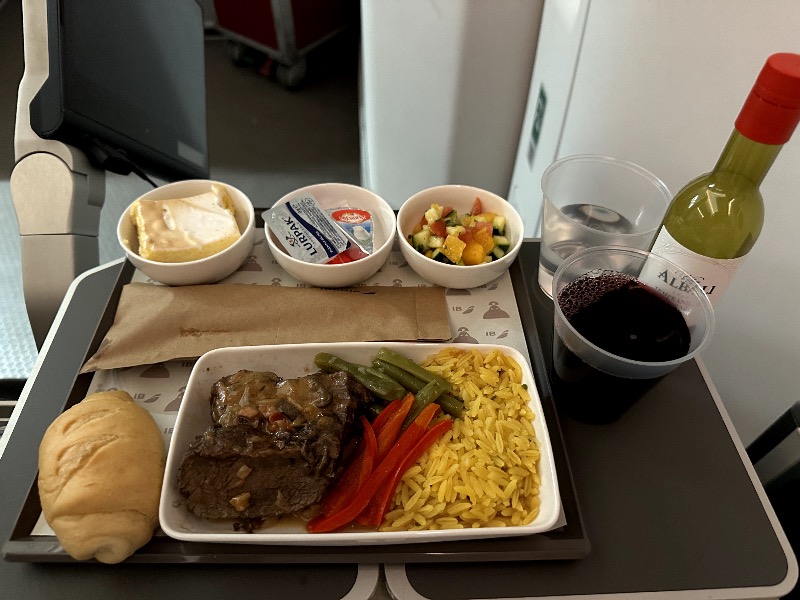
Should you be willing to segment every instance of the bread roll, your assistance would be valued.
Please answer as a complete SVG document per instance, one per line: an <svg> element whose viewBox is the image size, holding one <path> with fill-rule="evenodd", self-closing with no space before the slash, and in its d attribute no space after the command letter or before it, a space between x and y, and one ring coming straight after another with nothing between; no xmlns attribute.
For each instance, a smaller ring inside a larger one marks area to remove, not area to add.
<svg viewBox="0 0 800 600"><path fill-rule="evenodd" d="M78 561L95 558L102 563L120 563L149 540L158 524L158 509L165 462L165 452L159 429L149 413L134 402L128 393L121 391L94 393L60 415L48 428L40 444L38 486L43 515L67 553Z"/></svg>

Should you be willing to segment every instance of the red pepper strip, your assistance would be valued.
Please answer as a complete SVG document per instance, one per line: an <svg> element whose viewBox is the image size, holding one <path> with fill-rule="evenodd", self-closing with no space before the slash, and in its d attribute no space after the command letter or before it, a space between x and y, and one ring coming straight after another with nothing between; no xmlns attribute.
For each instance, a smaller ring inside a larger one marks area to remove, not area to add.
<svg viewBox="0 0 800 600"><path fill-rule="evenodd" d="M378 434L385 423L394 412L399 409L402 403L400 398L389 403L372 422L372 427L376 434Z"/></svg>
<svg viewBox="0 0 800 600"><path fill-rule="evenodd" d="M363 487L377 463L377 439L373 429L366 417L362 415L360 418L362 422L364 439L366 440L364 457L360 466L357 479L354 488L348 494L350 500Z"/></svg>
<svg viewBox="0 0 800 600"><path fill-rule="evenodd" d="M379 499L383 485L386 485L391 477L381 485L377 487L374 494L366 508L359 514L356 520L360 524L368 526L378 526L382 521L381 508L382 506ZM436 403L431 403L424 408L412 424L418 427L420 431L418 439L425 435L425 431L439 407ZM414 446L409 446L402 454L397 462L398 465L403 462L405 456L412 450ZM387 459L396 451L397 445L387 454Z"/></svg>
<svg viewBox="0 0 800 600"><path fill-rule="evenodd" d="M430 428L385 482L371 502L368 509L372 509L368 522L362 524L379 527L383 522L390 503L400 482L405 474L420 458L424 452L452 426L452 419L447 418L441 421Z"/></svg>
<svg viewBox="0 0 800 600"><path fill-rule="evenodd" d="M361 418L364 431L363 442L352 462L340 477L331 490L327 492L322 501L322 515L329 515L339 511L349 503L364 484L372 471L377 461L377 441L373 427L362 414Z"/></svg>
<svg viewBox="0 0 800 600"><path fill-rule="evenodd" d="M377 460L380 461L397 441L402 425L411 409L415 398L412 393L409 393L402 399L400 408L394 412L386 421L380 429L376 431L377 435Z"/></svg>
<svg viewBox="0 0 800 600"><path fill-rule="evenodd" d="M439 407L433 402L423 410L414 422L405 430L396 443L384 459L372 473L365 484L346 507L336 513L315 518L309 521L307 525L307 530L312 533L324 533L338 530L352 522L367 506L381 485L424 434L428 424Z"/></svg>
<svg viewBox="0 0 800 600"><path fill-rule="evenodd" d="M350 464L345 470L331 489L326 494L322 501L322 514L329 515L339 511L347 505L355 495L378 460L376 451L376 456L368 470L364 464L366 441L364 440ZM371 428L375 434L379 434L386 423L396 413L403 408L403 400L399 399L389 403L373 421Z"/></svg>
<svg viewBox="0 0 800 600"><path fill-rule="evenodd" d="M362 483L366 481L367 475L371 473L377 460L377 439L373 427L365 416L361 414L361 418L364 434L366 440L364 464L361 470L363 475L360 479Z"/></svg>
<svg viewBox="0 0 800 600"><path fill-rule="evenodd" d="M435 403L430 403L424 408L416 418L413 423L420 427L424 433L431 421L439 409L439 405Z"/></svg>

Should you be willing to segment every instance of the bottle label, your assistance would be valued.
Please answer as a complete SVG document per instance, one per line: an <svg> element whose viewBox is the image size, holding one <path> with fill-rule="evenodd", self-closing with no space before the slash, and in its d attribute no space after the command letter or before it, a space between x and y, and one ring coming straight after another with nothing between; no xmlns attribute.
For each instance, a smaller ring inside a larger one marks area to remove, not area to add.
<svg viewBox="0 0 800 600"><path fill-rule="evenodd" d="M719 301L727 289L737 269L741 264L745 257L740 257L733 259L715 259L697 253L683 246L672 237L665 227L662 227L653 245L652 252L669 260L676 264L693 277L704 290L713 304Z"/></svg>

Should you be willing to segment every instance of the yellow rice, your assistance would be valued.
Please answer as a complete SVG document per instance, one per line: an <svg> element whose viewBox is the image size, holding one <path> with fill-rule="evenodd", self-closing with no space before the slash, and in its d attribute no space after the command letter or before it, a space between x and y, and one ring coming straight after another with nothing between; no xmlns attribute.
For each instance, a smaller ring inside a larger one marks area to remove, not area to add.
<svg viewBox="0 0 800 600"><path fill-rule="evenodd" d="M422 366L440 374L452 384L454 393L465 401L464 417L454 420L452 429L444 434L403 477L383 524L381 531L451 529L455 528L516 526L530 524L538 514L540 477L537 468L540 454L532 423L534 416L528 405L531 396L522 384L522 369L513 359L494 350L484 354L478 348L467 351L449 348L426 360Z"/></svg>

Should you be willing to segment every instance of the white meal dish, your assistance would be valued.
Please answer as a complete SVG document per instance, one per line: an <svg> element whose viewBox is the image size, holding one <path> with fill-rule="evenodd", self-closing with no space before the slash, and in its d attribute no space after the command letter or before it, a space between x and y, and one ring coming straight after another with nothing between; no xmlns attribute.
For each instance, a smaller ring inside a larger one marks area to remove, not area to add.
<svg viewBox="0 0 800 600"><path fill-rule="evenodd" d="M325 210L347 207L371 212L373 229L372 252L367 256L356 261L340 264L316 264L298 259L286 252L275 234L268 225L263 226L268 245L275 260L282 268L294 278L314 286L326 288L335 288L351 286L365 280L377 272L389 258L393 246L396 224L394 212L389 204L374 192L355 185L339 183L321 183L303 187L287 194L275 202L274 207L288 203L289 201L305 197L313 197L320 207ZM264 217L267 221L270 215L266 212Z"/></svg>
<svg viewBox="0 0 800 600"><path fill-rule="evenodd" d="M528 535L548 531L557 525L561 506L551 443L533 375L526 359L515 349L506 346L441 343L376 342L348 342L223 348L206 353L198 360L191 373L179 411L168 454L159 510L160 526L169 537L185 541L276 545L345 546L361 544L400 544ZM300 519L288 518L248 533L233 530L233 521L215 521L198 518L187 509L178 488L177 477L182 458L192 442L212 425L209 397L214 382L241 369L271 371L284 378L298 377L317 372L313 357L320 352L328 352L352 362L370 364L381 347L387 347L418 362L446 348L478 349L485 353L497 348L518 362L531 397L529 405L534 414L533 427L540 448L539 471L541 479L539 513L530 524L522 526L490 527L427 531L384 531L347 529L332 533L309 533Z"/></svg>
<svg viewBox="0 0 800 600"><path fill-rule="evenodd" d="M252 203L244 193L228 184L207 180L183 180L158 187L142 195L136 202L152 200L157 201L185 201L191 197L206 195L215 187L225 188L233 205L235 218L241 234L239 238L228 246L208 256L183 262L160 262L143 258L139 253L137 227L131 218L130 205L120 217L117 226L117 239L129 261L139 270L152 280L171 286L196 285L214 283L228 276L239 268L252 251L255 235L255 215ZM202 229L209 221L206 210L197 211L202 217L192 212L189 220L192 226ZM194 244L199 244L198 239L203 237L196 233L187 237Z"/></svg>
<svg viewBox="0 0 800 600"><path fill-rule="evenodd" d="M512 205L503 198L486 190L467 185L440 185L420 191L404 202L397 214L396 225L398 242L402 255L411 268L419 275L430 282L443 287L459 289L468 289L487 284L506 272L517 256L522 246L524 229L522 218ZM471 211L476 198L480 198L484 212L489 212L504 218L506 222L504 234L511 245L501 258L471 266L448 264L429 258L413 247L408 240L408 236L413 233L422 216L435 204L442 206L449 206L462 215Z"/></svg>

